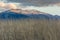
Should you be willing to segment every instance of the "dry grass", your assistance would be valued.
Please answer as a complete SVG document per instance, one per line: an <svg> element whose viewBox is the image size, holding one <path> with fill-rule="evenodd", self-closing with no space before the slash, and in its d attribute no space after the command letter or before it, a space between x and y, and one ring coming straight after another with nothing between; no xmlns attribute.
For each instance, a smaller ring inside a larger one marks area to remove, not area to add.
<svg viewBox="0 0 60 40"><path fill-rule="evenodd" d="M60 21L56 20L40 20L30 19L27 19L23 20L0 20L0 40L60 40Z"/></svg>

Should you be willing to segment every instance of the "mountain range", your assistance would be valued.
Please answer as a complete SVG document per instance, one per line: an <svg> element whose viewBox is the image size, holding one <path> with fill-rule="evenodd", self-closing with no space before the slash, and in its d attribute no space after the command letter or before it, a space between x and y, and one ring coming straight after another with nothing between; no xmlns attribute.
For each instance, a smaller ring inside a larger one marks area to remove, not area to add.
<svg viewBox="0 0 60 40"><path fill-rule="evenodd" d="M28 13L29 14L19 13L13 12L9 10L5 11L0 13L0 19L31 19L29 18L34 19L42 19L55 20L59 20L60 18L60 16L56 15L47 14L43 13L39 14L41 13L37 14L34 14L30 13L32 14Z"/></svg>

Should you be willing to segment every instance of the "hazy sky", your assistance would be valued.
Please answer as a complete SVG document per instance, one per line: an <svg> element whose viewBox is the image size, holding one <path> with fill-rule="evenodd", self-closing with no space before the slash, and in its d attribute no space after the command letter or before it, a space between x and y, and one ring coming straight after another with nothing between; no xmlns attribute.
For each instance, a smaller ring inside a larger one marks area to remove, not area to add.
<svg viewBox="0 0 60 40"><path fill-rule="evenodd" d="M34 9L44 12L49 13L55 15L60 15L60 0L0 0L0 3L3 2L7 3L5 4L11 3L18 5L20 8L22 6L26 8L24 9ZM17 4L17 3L18 3L19 4Z"/></svg>

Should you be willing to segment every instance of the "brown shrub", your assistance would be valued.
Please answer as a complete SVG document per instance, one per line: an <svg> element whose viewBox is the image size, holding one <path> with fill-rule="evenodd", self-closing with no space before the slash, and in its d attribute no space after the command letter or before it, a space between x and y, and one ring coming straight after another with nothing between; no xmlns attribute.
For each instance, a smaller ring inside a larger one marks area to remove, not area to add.
<svg viewBox="0 0 60 40"><path fill-rule="evenodd" d="M42 20L30 19L26 19L24 20L6 20L8 21L4 20L0 20L0 40L60 40L60 21L54 20Z"/></svg>

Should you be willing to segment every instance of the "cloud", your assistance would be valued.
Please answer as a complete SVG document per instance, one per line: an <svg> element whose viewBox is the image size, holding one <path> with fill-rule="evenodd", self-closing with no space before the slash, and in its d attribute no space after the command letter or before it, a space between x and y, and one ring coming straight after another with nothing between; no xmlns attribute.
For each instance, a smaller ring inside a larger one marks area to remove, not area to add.
<svg viewBox="0 0 60 40"><path fill-rule="evenodd" d="M60 6L60 3L56 3L55 5Z"/></svg>
<svg viewBox="0 0 60 40"><path fill-rule="evenodd" d="M29 5L32 6L30 5L39 6L46 6L50 4L60 3L60 0L7 0L7 2L11 2L22 3L22 4L27 6Z"/></svg>
<svg viewBox="0 0 60 40"><path fill-rule="evenodd" d="M5 8L6 6L6 4L2 2L0 2L0 7Z"/></svg>
<svg viewBox="0 0 60 40"><path fill-rule="evenodd" d="M6 6L10 9L17 9L17 6L15 4L11 3Z"/></svg>
<svg viewBox="0 0 60 40"><path fill-rule="evenodd" d="M22 7L18 5L20 4L18 3L10 3L0 2L0 9L17 9Z"/></svg>

